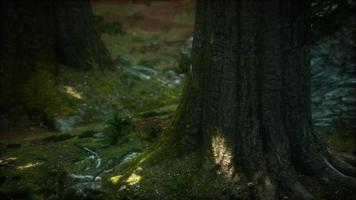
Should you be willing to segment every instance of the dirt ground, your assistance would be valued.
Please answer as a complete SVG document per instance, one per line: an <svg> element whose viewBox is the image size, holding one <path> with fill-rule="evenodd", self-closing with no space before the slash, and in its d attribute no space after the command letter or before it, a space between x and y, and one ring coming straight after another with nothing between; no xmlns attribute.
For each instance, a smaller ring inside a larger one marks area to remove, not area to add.
<svg viewBox="0 0 356 200"><path fill-rule="evenodd" d="M183 38L187 38L192 35L193 31L193 27L192 23L187 24L185 23L178 23L173 20L175 16L183 15L181 16L187 15L192 6L192 2L186 0L168 1L120 1L106 0L104 1L96 1L92 3L96 6L100 6L102 4L106 5L111 4L113 8L119 4L123 5L124 4L133 5L126 8L136 10L138 10L130 15L126 13L130 11L125 11L121 13L117 12L108 12L102 15L105 21L115 22L119 22L127 29L139 29L144 31L153 32L158 32L166 30L172 30L178 33Z"/></svg>

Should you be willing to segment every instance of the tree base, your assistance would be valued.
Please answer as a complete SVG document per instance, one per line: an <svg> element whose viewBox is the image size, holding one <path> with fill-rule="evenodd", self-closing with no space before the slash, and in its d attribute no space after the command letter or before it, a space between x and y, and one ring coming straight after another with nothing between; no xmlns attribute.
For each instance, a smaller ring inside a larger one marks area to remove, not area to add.
<svg viewBox="0 0 356 200"><path fill-rule="evenodd" d="M268 175L257 172L255 178L250 178L246 175L242 173L234 173L233 177L225 173L223 167L210 161L205 154L200 151L196 151L182 156L168 156L176 154L161 146L152 151L139 159L131 166L131 170L120 181L115 188L119 187L118 196L122 198L147 199L252 199L264 199L268 200L281 199L293 199L297 200L308 199L348 200L355 199L356 195L352 181L347 181L341 178L339 179L332 176L322 179L316 176L297 175L297 180L289 179L288 177Z"/></svg>

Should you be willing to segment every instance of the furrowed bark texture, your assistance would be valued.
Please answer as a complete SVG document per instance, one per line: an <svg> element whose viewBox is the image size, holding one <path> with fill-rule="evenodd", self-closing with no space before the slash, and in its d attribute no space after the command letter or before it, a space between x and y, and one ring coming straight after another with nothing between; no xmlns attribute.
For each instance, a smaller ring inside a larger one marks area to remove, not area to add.
<svg viewBox="0 0 356 200"><path fill-rule="evenodd" d="M2 6L1 33L0 37L1 41L1 55L7 56L1 59L20 59L22 55L34 54L34 57L27 60L35 60L39 57L49 57L59 63L73 68L82 69L100 68L110 66L112 62L109 54L95 29L92 11L90 1L86 0L72 1L59 1L61 0L52 1L46 0L42 1L36 0L26 1L17 0L13 1L1 1Z"/></svg>
<svg viewBox="0 0 356 200"><path fill-rule="evenodd" d="M222 1L206 0L197 0L196 21L192 54L193 64L192 70L188 75L182 100L174 126L173 140L182 153L201 147L211 155L217 164L221 165L228 175L234 179L241 172L253 179L263 178L265 182L265 198L273 196L276 189L285 191L297 199L308 199L312 197L298 181L298 174L305 174L321 177L332 177L336 180L346 180L354 183L354 168L347 164L344 166L330 163L334 160L313 130L310 107L310 66L308 41L309 33L308 12L308 1L282 0L261 1L257 0L226 0Z"/></svg>
<svg viewBox="0 0 356 200"><path fill-rule="evenodd" d="M26 91L32 87L29 83L34 80L41 78L41 81L49 81L59 68L59 64L63 64L69 67L80 70L100 69L112 67L111 57L96 31L89 0L10 0L0 0L0 93L0 128L8 126L8 121L17 121L11 118L22 118L22 114L26 113L32 118L37 118L38 113L42 112L40 106L35 105L36 109L31 109L26 107L29 100L24 99L33 95L26 95Z"/></svg>
<svg viewBox="0 0 356 200"><path fill-rule="evenodd" d="M95 28L91 5L90 1L84 0L78 1L56 1L54 4L56 15L57 33L56 35L57 39L56 43L58 54L63 60L64 64L71 66L76 66L83 69L88 68L97 68L105 66L107 67L112 65L110 55L100 38L100 37Z"/></svg>

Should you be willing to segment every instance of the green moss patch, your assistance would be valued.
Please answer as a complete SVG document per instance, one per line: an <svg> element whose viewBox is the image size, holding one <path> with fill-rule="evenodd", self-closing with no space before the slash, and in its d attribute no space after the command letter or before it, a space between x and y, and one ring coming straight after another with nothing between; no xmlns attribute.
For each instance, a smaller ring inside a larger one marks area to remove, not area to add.
<svg viewBox="0 0 356 200"><path fill-rule="evenodd" d="M351 131L347 132L341 133L324 133L323 132L322 137L331 150L338 152L342 152L351 154L355 154L356 150L356 135Z"/></svg>

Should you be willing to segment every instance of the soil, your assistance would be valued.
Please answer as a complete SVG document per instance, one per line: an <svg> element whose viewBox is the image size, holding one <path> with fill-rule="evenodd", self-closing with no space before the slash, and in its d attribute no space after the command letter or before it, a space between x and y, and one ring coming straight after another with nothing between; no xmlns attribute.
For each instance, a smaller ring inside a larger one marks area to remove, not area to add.
<svg viewBox="0 0 356 200"><path fill-rule="evenodd" d="M188 38L192 35L193 31L193 25L179 24L172 20L174 16L186 13L189 8L189 1L180 0L176 1L152 1L149 5L144 2L146 1L122 1L104 0L97 2L97 1L93 3L97 4L106 4L110 1L110 4L118 4L133 3L137 5L143 7L142 11L130 16L126 16L118 14L109 14L102 16L106 21L114 22L116 21L121 23L125 28L130 29L140 29L144 31L153 32L158 32L166 30L171 30L177 33L184 39Z"/></svg>

